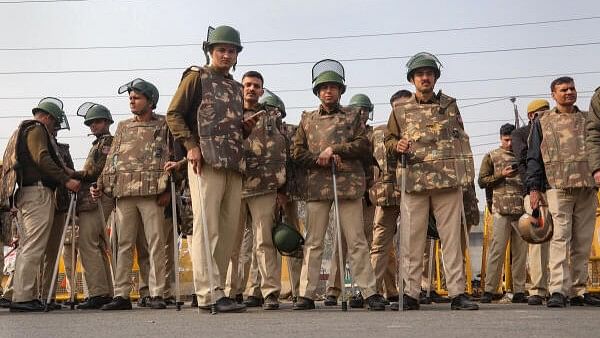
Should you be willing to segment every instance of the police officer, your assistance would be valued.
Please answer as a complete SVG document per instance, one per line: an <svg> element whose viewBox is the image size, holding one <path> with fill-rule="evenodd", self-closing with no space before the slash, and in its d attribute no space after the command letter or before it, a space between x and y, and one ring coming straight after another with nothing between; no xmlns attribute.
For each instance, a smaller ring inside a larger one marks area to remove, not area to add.
<svg viewBox="0 0 600 338"><path fill-rule="evenodd" d="M307 232L300 286L300 296L293 309L300 310L315 309L314 298L319 279L324 240L334 195L332 180L332 160L337 167L340 224L349 248L349 260L351 264L353 277L371 310L385 310L385 300L377 293L375 279L368 255L368 245L365 237L362 216L362 200L365 190L365 175L361 160L365 153L370 155L368 140L365 133L365 125L361 122L359 113L340 106L339 101L346 88L341 64L332 60L322 60L313 67L313 93L322 101L318 109L304 112L294 139L292 156L307 172ZM322 70L314 72L323 66Z"/></svg>
<svg viewBox="0 0 600 338"><path fill-rule="evenodd" d="M210 54L210 65L202 67L191 66L184 72L183 77L168 109L167 116L169 126L175 138L184 145L187 151L189 181L194 213L194 218L192 262L194 271L194 282L199 306L205 309L210 308L212 294L216 303L216 310L222 312L236 312L245 311L245 306L225 296L224 289L227 269L233 247L240 233L239 212L241 203L242 175L245 169L245 162L243 156L243 138L249 134L259 116L255 115L248 119L243 118L243 104L242 85L233 79L229 71L237 62L237 57L242 48L239 32L230 26L219 26L213 30L209 29L208 39L203 47L208 59ZM206 226L210 240L212 257L206 257L205 243L209 242L203 235L202 226ZM206 263L210 258L213 276L208 276ZM214 290L210 290L211 279L216 285ZM201 211L206 221L206 225L201 222Z"/></svg>
<svg viewBox="0 0 600 338"><path fill-rule="evenodd" d="M164 300L165 276L164 206L170 201L170 195L167 189L168 174L162 169L169 158L169 151L167 143L168 129L164 116L153 113L159 98L159 92L154 85L142 79L136 79L118 88L120 93L128 92L131 111L135 117L120 122L107 157L105 166L97 181L97 187L92 186L90 190L94 199L98 199L104 193L116 199L116 208L118 249L114 296L112 301L102 306L101 310L131 310L132 306L129 296L131 289L130 275L133 257L132 252L139 230L143 229L148 246L150 261L149 285L151 300L150 307L154 309L165 309L166 305Z"/></svg>
<svg viewBox="0 0 600 338"><path fill-rule="evenodd" d="M550 106L548 101L544 99L534 99L527 105L528 124L522 127L515 129L512 134L512 144L513 152L518 160L518 172L523 183L524 206L525 212L530 214L532 211L530 207L529 196L525 187L527 164L527 158L528 140L532 124L534 120L541 112L549 110ZM531 285L528 291L529 295L528 300L528 305L542 305L544 300L548 295L548 258L549 242L545 242L540 244L530 244L528 250L528 270L531 281Z"/></svg>
<svg viewBox="0 0 600 338"><path fill-rule="evenodd" d="M593 176L597 186L600 186L600 113L600 87L598 87L591 99L587 123L587 138L586 138L589 163L593 173Z"/></svg>
<svg viewBox="0 0 600 338"><path fill-rule="evenodd" d="M519 303L526 302L525 289L527 250L527 243L519 235L516 229L518 220L523 213L523 198L522 194L523 184L517 168L518 160L512 150L512 133L515 128L512 124L505 124L500 129L500 147L490 152L484 156L480 169L478 182L481 189L489 188L493 189L493 234L486 262L485 289L480 301L482 303L490 303L494 294L497 290L501 275L507 246L510 239L511 260L511 267L513 286L513 303Z"/></svg>
<svg viewBox="0 0 600 338"><path fill-rule="evenodd" d="M77 201L77 208L79 220L79 249L85 278L90 295L86 301L78 305L78 309L97 309L110 302L113 297L113 285L109 262L106 253L110 248L105 228L106 223L113 208L113 200L107 195L102 195L100 205L103 210L99 210L99 204L90 197L89 187L97 181L105 165L107 156L110 150L113 139L109 129L113 121L111 113L105 106L95 103L88 102L83 104L78 111L78 115L84 117L84 124L89 127L91 132L96 138L93 142L82 170L76 172L76 176L82 180L84 188L80 191Z"/></svg>
<svg viewBox="0 0 600 338"><path fill-rule="evenodd" d="M451 309L475 310L479 307L465 295L465 278L461 240L462 187L471 183L474 177L474 169L470 144L466 135L455 99L440 93L434 94L434 86L440 75L439 62L435 56L425 52L414 55L407 63L407 78L415 87L416 91L412 97L394 108L388 122L389 133L386 137L386 147L388 151L406 155L408 164L405 200L401 201L403 211L401 226L403 274L406 281L404 293L404 309L413 310L419 309L419 300L423 255L426 239L426 230L430 209L435 217L441 240L444 245L444 264L446 280L449 295L452 299Z"/></svg>
<svg viewBox="0 0 600 338"><path fill-rule="evenodd" d="M63 185L71 191L79 191L80 181L70 178L62 163L55 145L52 141L51 131L62 122L62 102L55 99L43 99L32 111L34 118L22 122L9 140L3 159L3 165L10 169L2 174L2 186L0 200L8 200L13 194L16 183L20 186L15 198L15 204L22 216L19 251L15 264L14 289L10 311L14 312L29 311L44 311L44 306L38 299L34 289L36 277L47 245L53 221L55 209L54 191L58 185Z"/></svg>
<svg viewBox="0 0 600 338"><path fill-rule="evenodd" d="M587 268L595 226L595 214L598 202L596 186L586 154L585 133L586 112L581 111L575 104L577 96L574 80L569 77L560 77L552 81L550 86L552 97L556 104L554 108L541 114L532 126L527 157L527 187L529 191L531 209L537 209L541 202L541 194L547 182L546 195L548 210L552 216L554 227L549 251L550 279L549 290L551 296L547 303L547 307L565 307L569 296L571 306L584 305L600 306L600 300L585 291L589 272Z"/></svg>

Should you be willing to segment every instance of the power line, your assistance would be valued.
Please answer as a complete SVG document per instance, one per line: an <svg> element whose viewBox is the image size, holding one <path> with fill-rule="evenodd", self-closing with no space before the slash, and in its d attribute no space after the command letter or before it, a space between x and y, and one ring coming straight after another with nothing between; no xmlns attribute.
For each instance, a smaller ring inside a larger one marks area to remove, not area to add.
<svg viewBox="0 0 600 338"><path fill-rule="evenodd" d="M125 72L138 72L178 70L183 71L182 67L155 67L151 68L119 69L99 69L65 70L35 71L22 71L0 72L0 75L15 75L38 74L55 74L78 73L94 73ZM539 46L484 50L441 53L437 53L437 56L459 56L473 54L482 54L508 52L537 50L572 47L576 47L600 45L600 42L587 42L583 43L579 43ZM266 63L246 64L238 65L238 67L258 67L279 66L313 64L317 61L294 61L290 62L282 62ZM383 60L408 59L413 55L406 55L404 56L392 56L380 57L358 58L340 59L337 61L344 62L379 61Z"/></svg>
<svg viewBox="0 0 600 338"><path fill-rule="evenodd" d="M66 2L86 2L91 0L22 0L20 1L0 1L0 4L16 4L35 3L47 3Z"/></svg>
<svg viewBox="0 0 600 338"><path fill-rule="evenodd" d="M539 25L600 19L600 16L592 16L588 17L573 18L539 21L523 22L489 25L485 25L465 27L446 28L427 30L421 30L397 32L345 35L313 37L277 39L257 40L242 41L245 44L276 43L283 42L298 42L307 41L348 39L378 37L423 34L446 32L466 31L486 29ZM0 51L31 51L54 50L84 50L107 49L124 49L147 48L167 48L180 47L201 46L203 43L172 43L168 44L127 45L102 46L60 47L41 47L19 48L0 48ZM9 1L0 3L22 3L74 1L90 1L88 0L64 0L34 1Z"/></svg>

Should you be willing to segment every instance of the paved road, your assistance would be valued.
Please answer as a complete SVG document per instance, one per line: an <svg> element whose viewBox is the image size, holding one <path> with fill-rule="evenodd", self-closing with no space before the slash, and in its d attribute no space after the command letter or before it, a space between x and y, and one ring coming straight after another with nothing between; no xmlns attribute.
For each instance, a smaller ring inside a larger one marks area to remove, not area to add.
<svg viewBox="0 0 600 338"><path fill-rule="evenodd" d="M372 312L365 310L354 310L344 313L338 308L319 308L315 311L293 312L290 304L283 304L281 311L264 311L260 309L252 309L242 314L220 314L213 316L204 312L200 313L186 306L179 313L173 309L162 310L138 309L131 311L114 312L63 310L49 313L13 314L0 309L0 337L184 337L188 335L195 337L346 337L445 337L500 337L504 338L521 337L600 337L600 308L576 307L556 310L543 307L534 307L523 304L488 304L481 306L481 310L471 312L449 311L449 304L425 305L420 311L404 312Z"/></svg>

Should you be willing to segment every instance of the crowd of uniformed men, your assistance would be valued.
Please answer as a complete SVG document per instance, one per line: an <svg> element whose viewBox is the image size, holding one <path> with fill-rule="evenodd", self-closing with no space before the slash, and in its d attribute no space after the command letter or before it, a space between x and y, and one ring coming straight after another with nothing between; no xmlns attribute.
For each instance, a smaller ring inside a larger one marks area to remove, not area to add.
<svg viewBox="0 0 600 338"><path fill-rule="evenodd" d="M333 214L333 249L324 305L332 306L345 299L343 275L347 259L352 280L359 290L350 297L350 306L383 311L389 303L392 310L417 310L422 303L449 302L452 310L478 310L478 306L466 291L465 261L469 229L479 223L472 149L455 99L433 89L441 74L439 60L429 53L418 53L407 62L407 78L415 91L400 90L390 98L391 112L387 126L371 127L373 104L365 94L354 95L346 107L339 102L346 89L343 66L326 58L313 66L313 92L322 102L315 110L303 112L298 126L283 123L286 108L279 97L265 89L261 73L247 71L239 84L230 73L242 48L239 32L227 25L210 29L204 48L208 65L186 69L165 116L154 113L160 95L154 84L138 78L120 87L118 93L128 93L132 117L119 123L113 136L109 130L114 118L102 104L86 102L77 111L95 137L82 170L75 170L67 145L56 142L57 132L69 126L60 99L44 98L10 137L3 159L0 193L4 221L17 226L14 244L17 248L14 272L6 285L0 305L14 311L40 311L62 307L55 302L56 259L63 250L67 278L72 279L76 254L80 257L88 296L78 309L132 310L130 276L135 249L140 266L138 306L162 309L176 301L175 267L177 236L186 235L192 261L194 290L193 307L221 312L242 312L248 307L261 306L266 310L278 309L282 292L281 277L282 255L287 259L294 310L314 309L320 277L326 234ZM550 84L554 107L544 100L533 100L528 107L529 124L519 129L507 123L499 129L500 146L484 156L477 183L491 193L489 207L493 213L493 229L484 269L482 303L490 303L498 294L507 244L510 240L513 301L552 307L600 304L600 300L587 292L588 262L594 230L600 172L600 90L596 91L588 113L576 107L577 92L573 78L559 77ZM431 237L440 239L447 299L431 290ZM525 288L527 264L532 286ZM297 206L305 202L303 223Z"/></svg>

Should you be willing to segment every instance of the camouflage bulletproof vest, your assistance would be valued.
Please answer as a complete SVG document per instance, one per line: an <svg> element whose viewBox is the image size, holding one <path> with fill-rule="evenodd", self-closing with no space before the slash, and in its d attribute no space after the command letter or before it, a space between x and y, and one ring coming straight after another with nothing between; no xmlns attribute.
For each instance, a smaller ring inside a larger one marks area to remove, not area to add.
<svg viewBox="0 0 600 338"><path fill-rule="evenodd" d="M255 196L275 191L285 183L286 177L286 140L280 129L281 121L277 111L273 110L268 110L259 120L253 129L251 134L244 142L244 153L246 161L246 170L243 182L242 198ZM253 114L256 112L252 111L248 114Z"/></svg>
<svg viewBox="0 0 600 338"><path fill-rule="evenodd" d="M330 145L345 143L352 140L357 131L353 128L354 120L358 118L358 113L347 111L321 115L318 110L314 111L303 113L301 124L305 131L307 139L308 151L317 156ZM338 166L336 178L338 199L357 199L363 196L365 189L365 176L361 160L342 159L342 165ZM334 196L331 167L314 166L307 169L307 201L333 200Z"/></svg>
<svg viewBox="0 0 600 338"><path fill-rule="evenodd" d="M298 126L290 124L284 123L284 127L286 139L286 152L287 156L286 165L286 181L287 193L289 194L289 198L296 201L305 199L306 191L306 175L305 170L298 165L291 157L291 146L293 143L293 137L295 136Z"/></svg>
<svg viewBox="0 0 600 338"><path fill-rule="evenodd" d="M413 95L409 100L394 107L393 112L403 133L402 137L412 141L411 150L408 160L408 176L406 182L406 192L417 192L464 186L474 181L474 163L468 135L464 132L456 104L454 99L445 95L440 96L439 103L424 104L418 103ZM398 165L397 174L397 180L401 183L401 169Z"/></svg>
<svg viewBox="0 0 600 338"><path fill-rule="evenodd" d="M155 119L147 122L136 121L132 118L119 123L115 136L102 173L105 192L113 197L144 196L160 194L166 190L169 175L162 169L169 157L167 142L168 132L165 117L161 115L154 115Z"/></svg>
<svg viewBox="0 0 600 338"><path fill-rule="evenodd" d="M478 200L476 194L474 182L470 182L472 183L467 186L462 186L463 198L463 207L465 215L466 223L468 225L478 225L480 220L480 215L478 205Z"/></svg>
<svg viewBox="0 0 600 338"><path fill-rule="evenodd" d="M43 124L34 120L24 120L19 126L15 132L11 136L7 144L3 157L3 163L0 184L0 205L7 208L11 203L15 190L17 182L20 176L19 168L28 165L34 165L23 139L26 132L30 129L37 125L43 126ZM50 155L57 163L61 163L54 147L49 147ZM47 133L49 145L51 138Z"/></svg>
<svg viewBox="0 0 600 338"><path fill-rule="evenodd" d="M524 205L522 193L523 189L523 183L520 176L518 174L513 177L507 177L498 185L493 188L492 207L493 212L503 215L522 215L524 212ZM490 152L490 157L492 161L494 170L494 175L501 178L503 169L518 162L518 160L512 152L499 148Z"/></svg>
<svg viewBox="0 0 600 338"><path fill-rule="evenodd" d="M68 189L63 185L58 185L55 191L56 209L57 212L67 212L69 207L70 199L70 194ZM56 142L57 149L63 164L70 169L74 169L72 158L70 152L70 148L68 144L65 144Z"/></svg>
<svg viewBox="0 0 600 338"><path fill-rule="evenodd" d="M374 186L369 189L370 198L372 203L378 206L395 206L399 205L399 198L398 194L395 190L395 173L397 162L395 155L390 155L386 150L384 142L385 134L387 129L384 125L374 128L372 136L373 155L377 163L377 167Z"/></svg>
<svg viewBox="0 0 600 338"><path fill-rule="evenodd" d="M83 167L83 171L89 171L94 169L92 168L97 168L100 164L110 148L113 140L113 136L109 134L104 134L94 141L92 147L89 152ZM81 188L77 194L77 211L87 211L96 210L98 206L98 203L92 199L90 192L90 188L93 182L82 182Z"/></svg>
<svg viewBox="0 0 600 338"><path fill-rule="evenodd" d="M550 187L557 189L577 188L586 187L595 187L595 185L586 155L585 138L585 125L586 113L579 111L569 114L559 113L556 107L539 117L543 137L540 148L544 164L545 171Z"/></svg>
<svg viewBox="0 0 600 338"><path fill-rule="evenodd" d="M241 84L234 80L215 74L206 67L198 69L201 73L202 93L202 100L198 108L197 115L199 141L204 162L216 169L222 168L234 170L243 173L245 169L245 162L243 154L243 100Z"/></svg>

